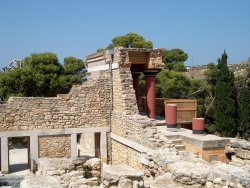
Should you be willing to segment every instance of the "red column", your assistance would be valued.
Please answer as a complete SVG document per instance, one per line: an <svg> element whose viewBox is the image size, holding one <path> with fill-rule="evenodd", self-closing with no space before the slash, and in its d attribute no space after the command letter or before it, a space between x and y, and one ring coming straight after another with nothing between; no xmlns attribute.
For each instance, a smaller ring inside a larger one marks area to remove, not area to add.
<svg viewBox="0 0 250 188"><path fill-rule="evenodd" d="M165 121L167 125L168 128L176 128L177 126L177 105L175 104L166 104L165 107Z"/></svg>
<svg viewBox="0 0 250 188"><path fill-rule="evenodd" d="M152 119L155 119L156 114L155 97L155 90L156 80L156 76L157 72L153 71L155 72L144 72L144 73L146 77L146 103L147 109L146 107L147 112L147 116Z"/></svg>
<svg viewBox="0 0 250 188"><path fill-rule="evenodd" d="M204 134L204 130L205 126L204 118L193 118L192 121L192 128L193 134Z"/></svg>
<svg viewBox="0 0 250 188"><path fill-rule="evenodd" d="M133 87L135 91L136 99L138 107L139 105L139 101L140 91L139 82L139 78L141 73L139 72L132 72L133 83Z"/></svg>

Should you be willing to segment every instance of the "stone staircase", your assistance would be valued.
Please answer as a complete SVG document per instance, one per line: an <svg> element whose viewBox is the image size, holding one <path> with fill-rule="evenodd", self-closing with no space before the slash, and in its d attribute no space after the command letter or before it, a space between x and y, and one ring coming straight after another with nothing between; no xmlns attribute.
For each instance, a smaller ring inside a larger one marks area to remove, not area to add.
<svg viewBox="0 0 250 188"><path fill-rule="evenodd" d="M173 142L173 145L174 143L177 150L178 151L184 151L185 149L185 145L182 144L182 139L178 138L180 137L176 135L170 135L172 136L167 136L168 139Z"/></svg>

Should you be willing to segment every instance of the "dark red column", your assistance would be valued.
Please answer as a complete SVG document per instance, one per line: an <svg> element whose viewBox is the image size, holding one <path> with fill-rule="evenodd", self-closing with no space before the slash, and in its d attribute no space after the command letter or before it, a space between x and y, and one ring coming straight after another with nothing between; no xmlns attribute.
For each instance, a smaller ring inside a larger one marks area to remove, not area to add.
<svg viewBox="0 0 250 188"><path fill-rule="evenodd" d="M140 93L139 78L141 73L139 72L132 72L133 83L133 87L135 91L136 99L138 107L139 105L139 99Z"/></svg>
<svg viewBox="0 0 250 188"><path fill-rule="evenodd" d="M148 72L144 72L146 79L146 104L147 116L152 119L155 119L156 113L155 97L156 75L159 72L153 71L146 71Z"/></svg>
<svg viewBox="0 0 250 188"><path fill-rule="evenodd" d="M204 134L205 123L204 118L193 118L192 121L192 128L193 134Z"/></svg>
<svg viewBox="0 0 250 188"><path fill-rule="evenodd" d="M165 121L167 125L168 128L176 128L177 126L177 105L175 104L165 104Z"/></svg>

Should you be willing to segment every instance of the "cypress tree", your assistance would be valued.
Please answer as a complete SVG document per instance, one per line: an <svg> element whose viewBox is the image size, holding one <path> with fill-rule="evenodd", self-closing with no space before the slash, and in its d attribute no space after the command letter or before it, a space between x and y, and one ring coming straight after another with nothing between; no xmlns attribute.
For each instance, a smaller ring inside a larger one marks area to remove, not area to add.
<svg viewBox="0 0 250 188"><path fill-rule="evenodd" d="M221 136L230 137L235 137L237 133L237 109L236 90L234 82L234 76L232 72L231 73L227 65L227 55L225 51L222 55L221 59L218 59L218 64L217 69L218 67L217 80L215 90L215 96L216 94L215 103L215 114L216 126L216 130Z"/></svg>
<svg viewBox="0 0 250 188"><path fill-rule="evenodd" d="M249 64L248 72L247 76L243 85L240 89L239 92L238 100L239 106L239 118L240 132L242 137L247 140L250 138L250 66Z"/></svg>

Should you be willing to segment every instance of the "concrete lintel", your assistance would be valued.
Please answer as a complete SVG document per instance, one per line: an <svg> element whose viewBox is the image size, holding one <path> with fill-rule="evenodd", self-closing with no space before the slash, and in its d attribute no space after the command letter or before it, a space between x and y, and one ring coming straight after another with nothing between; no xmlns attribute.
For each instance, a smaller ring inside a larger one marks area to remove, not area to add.
<svg viewBox="0 0 250 188"><path fill-rule="evenodd" d="M153 150L142 145L138 143L125 138L117 135L113 133L111 133L111 138L118 142L119 142L137 151L142 153L145 152L152 152Z"/></svg>
<svg viewBox="0 0 250 188"><path fill-rule="evenodd" d="M92 127L90 128L69 128L51 129L31 130L10 131L6 131L0 132L0 137L16 137L29 136L36 135L40 136L53 135L70 134L87 133L104 132L108 132L110 128L106 127Z"/></svg>
<svg viewBox="0 0 250 188"><path fill-rule="evenodd" d="M78 153L77 148L77 134L73 133L72 135L71 133L71 159L73 159L77 158L77 151Z"/></svg>
<svg viewBox="0 0 250 188"><path fill-rule="evenodd" d="M8 137L1 137L1 172L4 173L8 173L9 171L9 156L8 141Z"/></svg>
<svg viewBox="0 0 250 188"><path fill-rule="evenodd" d="M107 137L105 132L102 132L101 135L101 142L100 140L101 144L100 142L101 149L100 147L101 156L101 160L103 163L107 163L107 156L108 158L107 149Z"/></svg>

